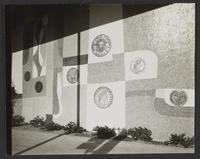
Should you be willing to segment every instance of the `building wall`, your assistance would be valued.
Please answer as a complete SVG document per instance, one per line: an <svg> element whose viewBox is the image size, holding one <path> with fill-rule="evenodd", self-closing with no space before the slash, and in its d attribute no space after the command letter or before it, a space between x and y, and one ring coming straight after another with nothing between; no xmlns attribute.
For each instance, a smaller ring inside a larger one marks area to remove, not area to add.
<svg viewBox="0 0 200 159"><path fill-rule="evenodd" d="M168 114L170 113L162 114L156 109L155 96L155 91L148 93L149 90L156 89L166 88L189 89L194 89L194 67L195 31L195 22L194 15L195 13L194 4L175 4L167 6L124 19L125 51L131 51L144 49L153 51L158 56L158 75L157 79L139 80L126 82L126 124L127 128L138 126L144 126L152 130L153 137L159 140L167 140L167 138L172 133L185 133L190 136L194 136L194 107L188 111L187 108L183 107L176 111L176 115ZM174 107L164 106L164 102L159 102L158 107L162 107L164 113L174 109ZM186 112L181 117L179 116L180 112ZM143 94L139 93L141 90L148 92ZM135 91L139 91L131 96L130 94Z"/></svg>
<svg viewBox="0 0 200 159"><path fill-rule="evenodd" d="M194 136L194 105L187 105L183 107L176 107L168 105L164 99L157 96L157 90L162 89L183 89L187 91L194 91L194 47L195 8L194 4L173 4L138 14L126 16L126 8L121 5L91 5L87 13L83 10L85 20L74 10L72 13L78 22L72 20L67 11L62 12L63 16L59 19L60 29L56 27L56 20L49 15L49 23L47 31L47 36L52 37L55 32L59 30L64 33L63 37L52 40L43 44L47 52L46 75L32 80L30 85L23 81L22 114L27 122L37 115L46 116L46 114L52 114L54 121L64 125L71 121L77 122L77 99L80 99L80 125L90 130L96 125L125 128L141 126L148 128L152 131L154 140L167 140L171 133L185 133L190 136ZM148 70L152 75L145 76L140 79L127 79L127 59L136 55L150 57L146 59ZM111 53L102 58L95 57L91 50L92 40L100 34L108 34L112 43ZM67 81L67 73L70 68L78 68L77 63L78 47L78 32L70 33L79 26L87 26L87 29L80 31L80 97L77 98L77 83L71 84ZM94 93L96 89L103 86L110 88L113 94L112 104L106 109L102 109L97 106L94 101ZM43 80L45 88L41 94L33 93L34 81L39 80ZM31 62L23 66L24 69L31 67ZM147 64L153 59L153 65ZM188 98L195 98L189 94ZM128 7L130 12L131 6Z"/></svg>

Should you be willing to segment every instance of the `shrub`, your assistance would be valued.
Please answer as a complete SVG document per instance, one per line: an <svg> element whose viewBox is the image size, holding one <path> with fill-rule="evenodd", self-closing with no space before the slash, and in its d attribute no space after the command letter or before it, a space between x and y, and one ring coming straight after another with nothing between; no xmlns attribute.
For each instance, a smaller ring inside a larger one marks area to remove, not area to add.
<svg viewBox="0 0 200 159"><path fill-rule="evenodd" d="M25 121L24 117L23 117L19 115L14 115L12 118L12 126L20 126L24 124L26 123L23 121Z"/></svg>
<svg viewBox="0 0 200 159"><path fill-rule="evenodd" d="M45 123L44 128L49 131L58 130L64 129L62 128L64 127L58 124L53 122L48 122L50 123Z"/></svg>
<svg viewBox="0 0 200 159"><path fill-rule="evenodd" d="M30 121L31 126L36 127L41 127L45 125L45 119L43 117L37 116L35 117L34 118L34 119Z"/></svg>
<svg viewBox="0 0 200 159"><path fill-rule="evenodd" d="M125 139L128 135L128 133L126 129L121 129L119 133L114 139L115 140L121 140Z"/></svg>
<svg viewBox="0 0 200 159"><path fill-rule="evenodd" d="M110 138L116 135L115 130L114 128L110 128L107 126L102 127L98 126L93 129L93 130L98 132L96 134L98 138L107 138L105 139Z"/></svg>
<svg viewBox="0 0 200 159"><path fill-rule="evenodd" d="M14 113L13 110L16 103L17 98L16 100L17 95L16 90L13 83L12 81L11 88L11 110L12 118Z"/></svg>
<svg viewBox="0 0 200 159"><path fill-rule="evenodd" d="M139 128L134 127L136 128L132 128L128 129L128 135L129 135L135 140L150 141L152 141L152 136L151 138L152 133L151 130L150 130L146 128L138 127Z"/></svg>
<svg viewBox="0 0 200 159"><path fill-rule="evenodd" d="M64 129L65 133L69 134L70 133L81 133L87 130L82 127L78 127L76 123L74 122L69 122L68 124L64 126Z"/></svg>
<svg viewBox="0 0 200 159"><path fill-rule="evenodd" d="M192 137L187 137L186 141L183 146L186 148L191 147L194 145L195 141L194 136Z"/></svg>
<svg viewBox="0 0 200 159"><path fill-rule="evenodd" d="M186 137L186 135L184 133L180 134L178 134L174 133L176 134L171 134L169 143L175 145L181 145L186 148L191 146L194 145L194 137Z"/></svg>

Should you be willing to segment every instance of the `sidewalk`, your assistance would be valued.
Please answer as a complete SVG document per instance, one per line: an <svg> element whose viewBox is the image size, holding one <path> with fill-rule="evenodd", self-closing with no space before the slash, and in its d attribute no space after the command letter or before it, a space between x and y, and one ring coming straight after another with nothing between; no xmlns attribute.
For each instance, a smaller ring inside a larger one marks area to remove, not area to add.
<svg viewBox="0 0 200 159"><path fill-rule="evenodd" d="M14 154L18 153L22 155L43 155L52 154L50 155L57 154L133 154L156 153L194 153L194 148L184 148L169 146L161 145L147 144L149 143L131 141L131 142L126 141L114 140L109 140L99 139L82 136L76 136L72 134L68 135L63 135L61 132L58 134L51 132L42 132L25 130L17 129L13 129L12 137L13 141L12 148Z"/></svg>

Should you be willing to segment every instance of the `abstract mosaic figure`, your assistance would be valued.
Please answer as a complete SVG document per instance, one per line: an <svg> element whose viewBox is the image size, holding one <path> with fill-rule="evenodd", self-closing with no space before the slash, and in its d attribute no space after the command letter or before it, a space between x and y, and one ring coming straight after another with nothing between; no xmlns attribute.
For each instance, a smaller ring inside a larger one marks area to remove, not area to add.
<svg viewBox="0 0 200 159"><path fill-rule="evenodd" d="M177 106L181 106L185 104L187 101L187 96L186 92L179 90L174 90L170 95L170 100L173 104Z"/></svg>
<svg viewBox="0 0 200 159"><path fill-rule="evenodd" d="M108 54L111 48L111 41L109 37L109 36L102 34L97 36L96 36L92 43L92 44L91 48L94 55L98 57L102 57Z"/></svg>
<svg viewBox="0 0 200 159"><path fill-rule="evenodd" d="M145 68L145 62L142 58L138 58L138 59L133 60L131 63L130 67L132 72L136 74L143 72Z"/></svg>
<svg viewBox="0 0 200 159"><path fill-rule="evenodd" d="M73 84L77 82L78 78L78 72L77 68L70 68L67 73L67 79L70 84Z"/></svg>
<svg viewBox="0 0 200 159"><path fill-rule="evenodd" d="M36 49L33 49L33 57L34 63L36 67L37 71L37 75L36 77L42 76L41 75L42 71L43 73L42 69L46 69L43 67L45 66L46 52L41 50L41 48L40 43L41 45L44 41L45 37L45 32L44 28L47 22L48 21L44 18L45 19L40 19L37 24L36 27L35 32L34 36L35 35L36 46L34 48Z"/></svg>
<svg viewBox="0 0 200 159"><path fill-rule="evenodd" d="M112 103L113 99L113 94L111 90L107 87L100 87L95 91L94 96L94 101L97 106L101 108L105 108L109 107Z"/></svg>
<svg viewBox="0 0 200 159"><path fill-rule="evenodd" d="M39 62L39 55L38 51L34 54L33 59L33 61L36 67L37 71L37 77L39 77L41 73L42 67L40 63Z"/></svg>

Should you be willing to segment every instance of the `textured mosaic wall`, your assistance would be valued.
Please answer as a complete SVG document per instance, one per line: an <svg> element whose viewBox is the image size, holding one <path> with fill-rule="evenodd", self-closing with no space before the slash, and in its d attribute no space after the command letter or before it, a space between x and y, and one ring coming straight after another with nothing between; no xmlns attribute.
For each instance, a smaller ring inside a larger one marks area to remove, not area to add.
<svg viewBox="0 0 200 159"><path fill-rule="evenodd" d="M123 7L120 5L90 5L89 25L90 29L80 32L80 39L77 33L40 45L43 36L51 31L48 26L48 17L44 17L26 27L32 28L33 39L27 40L34 40L39 44L32 48L23 50L23 95L22 110L20 110L27 121L38 115L52 114L54 121L63 124L77 120L77 100L79 97L80 103L80 120L81 126L85 127L89 130L98 125L106 125L117 128L129 128L138 126L142 126L151 129L155 140L166 140L171 133L185 133L190 136L194 136L194 30L195 24L194 11L194 4L174 4L132 16L123 19ZM63 28L67 30L70 28L68 19L64 19ZM78 43L80 41L80 59L78 59ZM77 92L78 88L78 84L80 84L80 98ZM110 21L109 17L114 17L115 21ZM40 24L39 28L36 26Z"/></svg>
<svg viewBox="0 0 200 159"><path fill-rule="evenodd" d="M128 81L126 84L126 127L132 127L132 125L143 126L151 128L154 137L160 140L164 140L171 133L180 133L184 132L187 134L192 136L194 133L194 50L195 46L194 44L195 26L194 13L195 15L194 5L190 4L174 4L128 18L124 20L125 47L125 51L132 51L142 49L152 50L156 55L158 59L158 67L157 78L153 79L133 81ZM178 92L172 92L177 89L180 91ZM180 90L184 91L185 93L181 92Z"/></svg>

